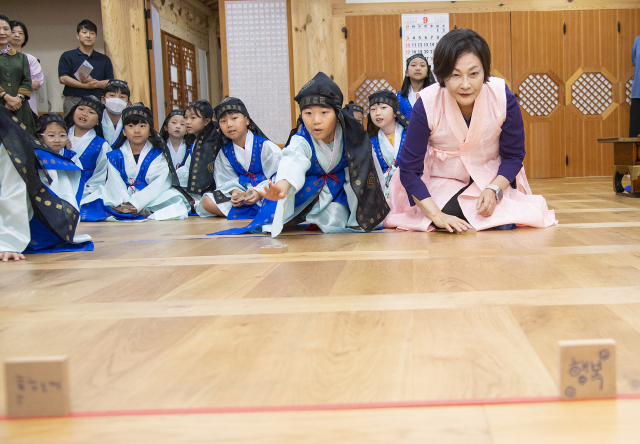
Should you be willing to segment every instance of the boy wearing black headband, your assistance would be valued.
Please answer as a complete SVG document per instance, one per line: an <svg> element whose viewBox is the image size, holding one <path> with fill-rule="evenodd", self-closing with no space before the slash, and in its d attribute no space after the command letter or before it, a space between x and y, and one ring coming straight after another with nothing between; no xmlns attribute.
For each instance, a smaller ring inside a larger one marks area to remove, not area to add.
<svg viewBox="0 0 640 444"><path fill-rule="evenodd" d="M256 230L270 232L275 238L286 224L291 225L305 222L316 225L324 232L340 232L371 231L381 224L389 210L376 172L369 139L362 125L348 113L342 111L343 96L339 86L321 71L304 86L295 98L301 108L301 117L298 121L299 129L283 152L275 182L269 181L269 188L260 194L267 199L253 222L246 227L220 233L239 233Z"/></svg>
<svg viewBox="0 0 640 444"><path fill-rule="evenodd" d="M426 58L421 52L412 56L407 59L405 77L403 81L402 88L397 94L400 106L400 112L409 119L417 98L416 94L431 84L435 83L435 78Z"/></svg>
<svg viewBox="0 0 640 444"><path fill-rule="evenodd" d="M21 253L40 253L93 250L93 246L88 235L75 235L79 219L77 193L81 179L81 172L79 168L30 135L6 107L0 107L0 257L1 261L25 259Z"/></svg>
<svg viewBox="0 0 640 444"><path fill-rule="evenodd" d="M388 197L388 187L391 179L397 167L406 135L408 120L399 110L399 101L394 93L385 89L376 92L369 96L368 132L370 137L374 156L380 168L380 180L384 185L385 197Z"/></svg>
<svg viewBox="0 0 640 444"><path fill-rule="evenodd" d="M101 127L102 133L101 135L111 147L118 138L122 129L122 113L124 108L131 105L130 98L130 90L126 81L115 79L108 82L102 93L101 102L106 106L101 121Z"/></svg>
<svg viewBox="0 0 640 444"><path fill-rule="evenodd" d="M184 219L188 217L188 207L187 202L179 190L171 187L177 185L177 177L167 148L153 128L153 118L150 110L141 103L137 103L123 110L123 132L108 154L108 171L107 180L98 193L101 201L97 199L91 208L96 211L102 207L106 220L142 220L146 218L157 220Z"/></svg>
<svg viewBox="0 0 640 444"><path fill-rule="evenodd" d="M98 190L106 181L107 169L107 153L111 151L109 144L101 137L95 133L104 112L104 106L99 99L94 96L84 96L65 118L65 122L69 128L68 137L70 144L66 147L71 149L76 155L73 159L74 163L82 170L83 187L82 204L91 201L90 195Z"/></svg>
<svg viewBox="0 0 640 444"><path fill-rule="evenodd" d="M227 96L214 110L220 127L219 140L220 152L215 163L214 176L217 187L215 193L208 193L203 196L203 207L207 210L216 199L216 206L231 220L253 219L258 212L262 203L262 198L257 190L264 190L268 179L274 177L282 155L281 149L267 138L251 118L243 102L239 99Z"/></svg>

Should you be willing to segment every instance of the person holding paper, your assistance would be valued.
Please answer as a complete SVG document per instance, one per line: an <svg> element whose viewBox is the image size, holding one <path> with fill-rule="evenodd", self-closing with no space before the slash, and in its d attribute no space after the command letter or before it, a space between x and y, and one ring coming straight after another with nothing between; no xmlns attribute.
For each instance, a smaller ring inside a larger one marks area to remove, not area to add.
<svg viewBox="0 0 640 444"><path fill-rule="evenodd" d="M29 62L26 56L11 46L10 41L12 37L12 31L9 19L4 15L0 13L0 106L5 107L11 111L13 115L17 117L31 135L35 133L35 124L28 101L31 94L31 80Z"/></svg>
<svg viewBox="0 0 640 444"><path fill-rule="evenodd" d="M58 70L60 83L65 85L63 92L65 98L63 108L65 116L83 97L91 95L100 97L109 80L114 79L112 62L108 56L94 50L97 34L97 26L92 22L85 19L77 25L77 35L80 45L77 49L64 52L60 58Z"/></svg>

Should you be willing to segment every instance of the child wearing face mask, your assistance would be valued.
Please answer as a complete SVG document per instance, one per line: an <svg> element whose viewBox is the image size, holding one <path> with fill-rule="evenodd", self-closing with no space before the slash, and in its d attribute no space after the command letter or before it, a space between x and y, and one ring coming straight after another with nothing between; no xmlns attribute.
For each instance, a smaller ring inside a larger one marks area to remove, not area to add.
<svg viewBox="0 0 640 444"><path fill-rule="evenodd" d="M126 81L115 79L109 81L103 91L101 101L105 108L106 112L102 115L101 124L102 136L106 141L111 147L118 138L122 130L122 120L121 116L125 107L131 105L130 98L130 90Z"/></svg>
<svg viewBox="0 0 640 444"><path fill-rule="evenodd" d="M391 179L397 168L407 131L408 119L399 110L399 101L395 94L388 90L384 89L369 95L369 110L367 130L371 141L373 154L380 168L378 173L385 192L384 196L388 198L388 187Z"/></svg>
<svg viewBox="0 0 640 444"><path fill-rule="evenodd" d="M101 120L104 110L104 106L96 96L84 96L65 118L65 122L70 128L68 134L69 143L66 145L76 154L72 161L82 170L83 191L81 204L88 202L90 195L98 190L101 185L105 183L107 172L107 153L111 151L109 144L95 132ZM84 211L82 220L90 220L84 218Z"/></svg>

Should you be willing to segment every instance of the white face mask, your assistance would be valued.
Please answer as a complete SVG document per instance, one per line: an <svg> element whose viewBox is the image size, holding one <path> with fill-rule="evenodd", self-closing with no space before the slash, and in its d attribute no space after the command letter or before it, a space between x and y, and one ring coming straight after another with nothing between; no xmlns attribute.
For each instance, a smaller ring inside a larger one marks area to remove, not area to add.
<svg viewBox="0 0 640 444"><path fill-rule="evenodd" d="M118 98L105 98L105 105L108 111L114 114L118 115L122 114L123 110L127 106L127 102Z"/></svg>

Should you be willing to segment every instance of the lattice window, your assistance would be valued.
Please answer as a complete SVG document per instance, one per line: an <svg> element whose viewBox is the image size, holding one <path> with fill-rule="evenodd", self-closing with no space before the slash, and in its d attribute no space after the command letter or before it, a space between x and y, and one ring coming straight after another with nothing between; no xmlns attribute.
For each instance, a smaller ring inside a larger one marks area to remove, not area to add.
<svg viewBox="0 0 640 444"><path fill-rule="evenodd" d="M633 82L633 77L627 81L625 85L626 93L626 101L630 106L631 104L631 97Z"/></svg>
<svg viewBox="0 0 640 444"><path fill-rule="evenodd" d="M572 84L572 104L581 111L584 115L600 115L610 106L613 101L613 94L612 85L606 77L600 73L584 73Z"/></svg>
<svg viewBox="0 0 640 444"><path fill-rule="evenodd" d="M520 84L518 95L520 106L527 111L528 114L534 117L539 116L548 116L559 103L558 85L546 74L531 74Z"/></svg>
<svg viewBox="0 0 640 444"><path fill-rule="evenodd" d="M184 107L181 91L181 74L180 51L179 40L167 37L165 42L166 46L166 54L168 65L168 84L169 94L165 94L165 101L167 102L170 109L178 109Z"/></svg>
<svg viewBox="0 0 640 444"><path fill-rule="evenodd" d="M186 102L190 103L194 101L194 97L198 97L196 91L197 85L195 59L195 48L182 45L181 46L183 67L185 76L184 88L186 93Z"/></svg>
<svg viewBox="0 0 640 444"><path fill-rule="evenodd" d="M257 1L225 1L229 95L241 99L247 107L252 118L271 140L277 143L285 143L291 130L291 99L289 65L287 4L286 0L261 0Z"/></svg>
<svg viewBox="0 0 640 444"><path fill-rule="evenodd" d="M360 106L364 108L365 115L368 114L369 101L368 97L373 93L382 89L386 89L396 93L396 90L384 79L365 79L363 83L358 87L355 93L355 102Z"/></svg>

